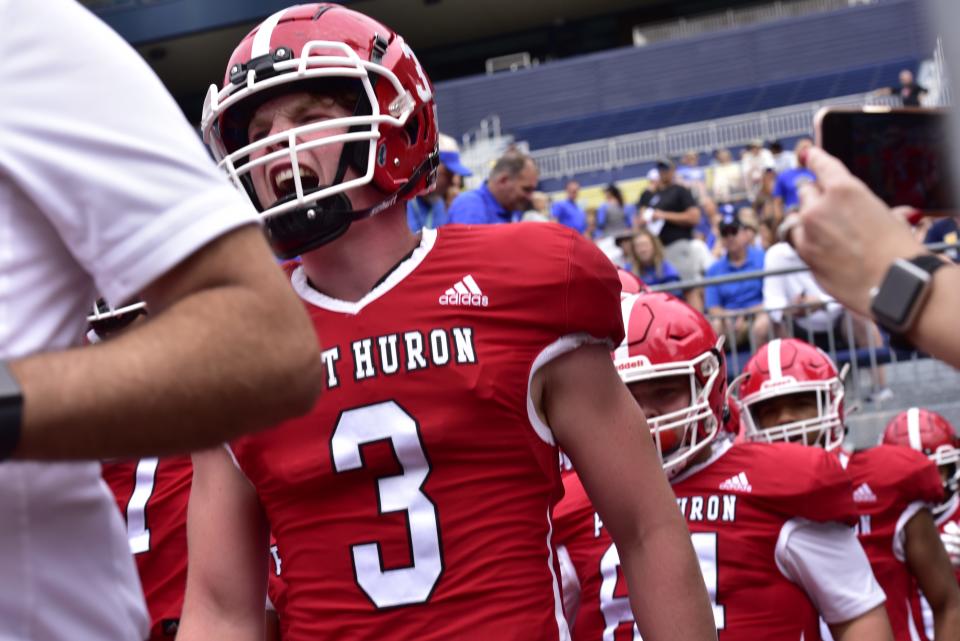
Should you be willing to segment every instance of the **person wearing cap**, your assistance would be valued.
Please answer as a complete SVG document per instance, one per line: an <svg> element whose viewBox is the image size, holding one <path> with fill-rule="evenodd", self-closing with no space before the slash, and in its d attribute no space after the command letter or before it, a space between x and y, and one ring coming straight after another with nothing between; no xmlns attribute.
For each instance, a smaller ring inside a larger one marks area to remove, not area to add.
<svg viewBox="0 0 960 641"><path fill-rule="evenodd" d="M706 286L706 308L716 331L726 336L731 348L749 343L753 347L768 341L769 319L763 309L763 278L757 278ZM751 243L751 234L738 211L731 206L724 206L718 230L727 253L711 265L707 272L707 278L739 273L763 271L764 265L764 251Z"/></svg>
<svg viewBox="0 0 960 641"><path fill-rule="evenodd" d="M659 177L657 190L650 199L644 214L649 229L658 235L664 247L664 257L674 265L684 281L693 280L702 276L702 262L693 244L693 228L700 222L701 213L690 190L675 182L675 165L669 158L664 157L657 160L657 170ZM703 309L702 289L697 288L685 291L686 301L698 309Z"/></svg>
<svg viewBox="0 0 960 641"><path fill-rule="evenodd" d="M464 177L471 176L472 172L462 164L457 144L453 138L443 134L439 134L439 156L440 164L438 168L435 189L425 196L419 196L407 202L408 223L412 232L418 232L421 228L435 229L447 223L447 205L449 193L453 187L456 177Z"/></svg>
<svg viewBox="0 0 960 641"><path fill-rule="evenodd" d="M489 177L479 188L461 193L451 204L448 213L448 222L460 224L492 224L518 222L522 219L523 213L530 209L532 196L536 190L539 177L539 170L534 160L529 156L515 150L509 150L495 162Z"/></svg>

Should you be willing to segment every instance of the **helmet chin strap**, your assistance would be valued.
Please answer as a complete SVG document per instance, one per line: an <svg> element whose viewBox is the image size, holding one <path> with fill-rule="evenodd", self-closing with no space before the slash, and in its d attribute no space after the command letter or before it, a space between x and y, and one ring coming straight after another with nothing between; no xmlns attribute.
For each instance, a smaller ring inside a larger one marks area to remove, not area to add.
<svg viewBox="0 0 960 641"><path fill-rule="evenodd" d="M406 197L420 181L423 176L435 171L439 163L438 155L434 153L429 156L413 173L402 187L371 207L356 210L346 194L340 193L316 201L280 215L271 216L264 218L264 225L268 240L275 254L282 259L290 259L333 241L343 235L354 221L371 217L391 207ZM281 199L275 205L297 198L295 194ZM330 186L319 186L309 193L317 192Z"/></svg>

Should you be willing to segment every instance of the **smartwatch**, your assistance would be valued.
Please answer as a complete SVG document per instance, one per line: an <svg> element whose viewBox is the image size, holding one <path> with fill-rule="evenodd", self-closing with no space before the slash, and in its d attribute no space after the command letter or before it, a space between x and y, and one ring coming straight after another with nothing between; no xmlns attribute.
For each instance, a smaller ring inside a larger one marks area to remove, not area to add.
<svg viewBox="0 0 960 641"><path fill-rule="evenodd" d="M0 360L0 461L9 458L17 447L20 441L22 428L23 398L20 386L10 371L6 362Z"/></svg>
<svg viewBox="0 0 960 641"><path fill-rule="evenodd" d="M871 302L870 311L876 322L893 334L902 335L906 334L914 324L917 315L929 296L933 272L946 264L934 254L921 254L909 260L896 259L890 267L880 285L871 290L870 295Z"/></svg>

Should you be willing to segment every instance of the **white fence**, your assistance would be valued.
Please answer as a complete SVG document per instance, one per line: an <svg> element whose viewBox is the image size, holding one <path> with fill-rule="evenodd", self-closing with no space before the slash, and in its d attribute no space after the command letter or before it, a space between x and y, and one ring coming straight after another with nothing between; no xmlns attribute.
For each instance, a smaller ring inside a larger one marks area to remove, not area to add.
<svg viewBox="0 0 960 641"><path fill-rule="evenodd" d="M900 103L897 96L877 96L870 94L857 94L832 99L707 121L534 151L532 155L539 165L541 179L563 178L594 171L609 171L626 166L651 162L662 156L677 156L689 151L713 153L716 149L742 146L754 139L772 140L812 134L814 116L821 107L830 106L894 105Z"/></svg>

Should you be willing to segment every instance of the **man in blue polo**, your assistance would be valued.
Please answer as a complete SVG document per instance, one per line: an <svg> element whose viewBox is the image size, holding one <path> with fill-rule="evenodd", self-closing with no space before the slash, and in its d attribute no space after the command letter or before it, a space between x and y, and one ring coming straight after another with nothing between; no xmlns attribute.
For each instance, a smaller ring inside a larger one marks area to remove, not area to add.
<svg viewBox="0 0 960 641"><path fill-rule="evenodd" d="M577 202L577 198L580 186L576 180L569 180L565 186L565 190L567 198L554 204L552 208L552 215L557 222L573 229L582 235L585 231L587 226L587 219L586 214Z"/></svg>
<svg viewBox="0 0 960 641"><path fill-rule="evenodd" d="M447 204L451 189L457 179L472 175L471 171L462 164L457 143L452 137L444 134L439 134L439 156L440 164L438 168L436 182L434 190L428 194L411 199L407 204L408 223L412 232L417 232L423 228L434 229L448 223Z"/></svg>
<svg viewBox="0 0 960 641"><path fill-rule="evenodd" d="M503 155L495 164L487 181L477 189L462 193L452 203L449 210L449 222L465 224L489 224L518 222L522 217L523 213L531 207L531 196L536 190L539 174L536 164L529 156L515 151L511 151Z"/></svg>
<svg viewBox="0 0 960 641"><path fill-rule="evenodd" d="M769 339L769 318L763 310L763 278L757 278L706 286L705 307L717 332L726 336L728 344L733 348L750 343L753 347L762 344ZM738 211L733 210L732 206L725 206L719 228L726 254L711 265L705 274L708 278L738 273L763 271L764 266L764 251L750 242L750 235Z"/></svg>

